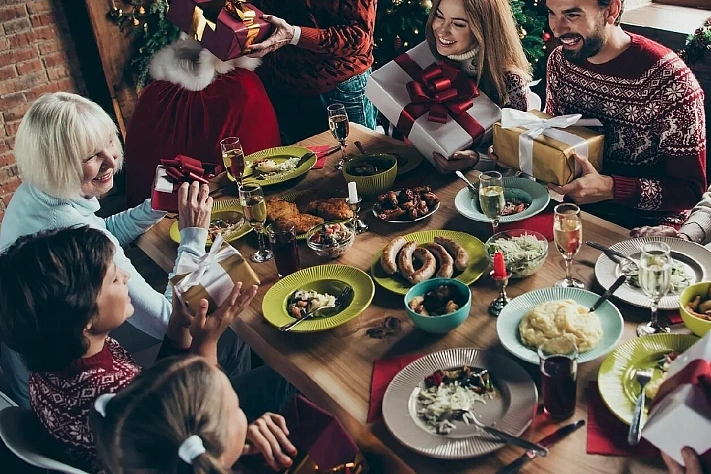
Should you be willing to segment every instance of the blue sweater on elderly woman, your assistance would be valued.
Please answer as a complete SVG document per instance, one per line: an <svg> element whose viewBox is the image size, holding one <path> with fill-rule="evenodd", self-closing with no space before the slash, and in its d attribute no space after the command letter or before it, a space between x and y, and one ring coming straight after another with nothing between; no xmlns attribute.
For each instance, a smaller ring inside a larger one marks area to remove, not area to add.
<svg viewBox="0 0 711 474"><path fill-rule="evenodd" d="M127 320L138 329L158 339L162 339L165 334L171 311L172 291L169 284L164 295L155 291L138 272L123 251L123 247L132 242L164 217L165 212L152 210L149 199L140 205L104 219L94 215L101 208L97 198L57 199L24 182L16 191L6 210L0 230L0 251L4 250L15 242L19 237L51 229L85 225L104 231L115 246L114 261L119 268L129 273L128 288L132 304L135 309L133 316ZM29 374L18 354L3 345L0 362L15 401L22 406L30 407L27 387ZM183 252L188 252L200 257L204 252L207 230L199 228L186 228L181 231L181 244L178 249L178 260Z"/></svg>

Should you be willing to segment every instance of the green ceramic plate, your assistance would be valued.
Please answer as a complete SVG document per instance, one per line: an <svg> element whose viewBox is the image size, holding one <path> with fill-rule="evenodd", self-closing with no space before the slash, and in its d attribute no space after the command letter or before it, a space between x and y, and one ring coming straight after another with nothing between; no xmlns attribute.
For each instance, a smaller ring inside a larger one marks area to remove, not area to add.
<svg viewBox="0 0 711 474"><path fill-rule="evenodd" d="M353 319L369 306L374 295L375 289L372 279L364 272L358 269L344 265L329 264L310 267L282 278L269 289L263 299L262 309L265 319L271 324L277 327L281 327L295 320L287 312L288 299L297 289L312 290L337 296L341 291L346 283L352 286L354 290L354 295L350 303L344 310L330 317L314 318L303 322L293 328L290 332L314 332L326 330L339 326Z"/></svg>
<svg viewBox="0 0 711 474"><path fill-rule="evenodd" d="M213 204L212 214L212 218L219 218L221 213L231 212L242 214L242 208L239 203L239 200L234 198L223 199L215 200ZM238 229L226 235L222 235L226 242L234 241L242 237L251 231L252 229L248 222L245 219L242 226ZM178 221L176 220L171 226L169 230L170 238L176 243L180 244L180 234L178 226ZM210 247L212 243L208 236L206 247Z"/></svg>
<svg viewBox="0 0 711 474"><path fill-rule="evenodd" d="M265 175L253 169L251 165L252 161L259 158L269 158L278 163L282 163L291 158L296 157L301 157L310 152L307 148L296 146L282 146L263 150L252 154L245 157L245 171L243 177L243 182L253 182L262 186L266 186L281 183L298 177L308 172L315 164L317 160L315 154L310 158L293 170L272 175Z"/></svg>
<svg viewBox="0 0 711 474"><path fill-rule="evenodd" d="M512 299L504 308L497 319L497 333L502 344L507 350L520 359L538 365L539 360L536 350L524 345L519 336L519 324L521 320L530 309L545 302L567 299L572 299L582 306L589 308L598 300L599 295L586 290L575 288L563 288L553 287L531 291ZM622 336L624 323L621 313L617 307L607 300L595 312L599 317L603 333L601 341L593 349L580 353L578 361L582 363L594 360L610 352L618 343Z"/></svg>
<svg viewBox="0 0 711 474"><path fill-rule="evenodd" d="M327 198L329 197L333 198L338 197L347 198L347 193L343 191L336 189L327 190L319 191L321 197ZM298 196L309 191L305 190L300 191L295 191L284 195L279 198L289 202L295 202ZM296 235L297 240L306 240L306 233ZM337 221L340 222L345 222L343 221Z"/></svg>
<svg viewBox="0 0 711 474"><path fill-rule="evenodd" d="M485 272L489 265L484 244L477 238L463 232L444 230L431 230L411 233L403 236L407 241L415 241L419 244L433 242L436 236L442 236L452 239L464 248L469 256L469 267L459 274L453 276L467 285L471 285ZM397 275L389 276L383 270L380 264L382 250L376 254L371 266L371 274L374 280L382 287L399 295L405 295L412 285L406 280Z"/></svg>
<svg viewBox="0 0 711 474"><path fill-rule="evenodd" d="M604 402L608 407L620 420L629 425L631 422L635 404L640 391L639 385L635 380L636 370L652 368L667 353L673 351L684 351L690 347L698 340L697 336L677 334L655 334L650 336L637 337L622 344L609 354L601 364L598 375L599 392ZM655 369L653 373L653 379L662 376L661 370Z"/></svg>

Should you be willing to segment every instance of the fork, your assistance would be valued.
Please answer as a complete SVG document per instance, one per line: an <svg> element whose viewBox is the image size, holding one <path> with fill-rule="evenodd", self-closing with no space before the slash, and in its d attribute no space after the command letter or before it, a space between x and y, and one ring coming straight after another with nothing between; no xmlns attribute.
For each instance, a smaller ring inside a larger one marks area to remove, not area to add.
<svg viewBox="0 0 711 474"><path fill-rule="evenodd" d="M280 331L287 332L297 325L306 320L312 318L315 314L319 313L323 310L330 309L337 311L350 299L353 293L353 289L351 285L346 285L337 298L332 306L325 306L317 308L308 313L301 318L295 320L279 328Z"/></svg>
<svg viewBox="0 0 711 474"><path fill-rule="evenodd" d="M528 451L535 451L540 457L546 457L549 452L547 448L519 437L514 436L482 423L470 410L467 417L467 418L480 428L485 431L495 436L508 443L513 444L526 449Z"/></svg>
<svg viewBox="0 0 711 474"><path fill-rule="evenodd" d="M652 374L652 369L636 370L635 377L641 388L641 392L636 403L633 416L628 435L628 443L633 446L639 444L641 437L641 424L645 400L645 385L651 380Z"/></svg>

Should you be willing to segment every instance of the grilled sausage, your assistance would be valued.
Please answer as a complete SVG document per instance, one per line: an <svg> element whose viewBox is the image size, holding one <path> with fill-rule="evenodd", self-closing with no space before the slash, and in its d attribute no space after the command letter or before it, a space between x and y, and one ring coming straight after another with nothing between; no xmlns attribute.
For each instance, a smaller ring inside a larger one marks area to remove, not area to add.
<svg viewBox="0 0 711 474"><path fill-rule="evenodd" d="M454 261L453 259L444 247L436 243L428 243L423 245L423 247L432 253L437 261L437 264L439 269L436 274L437 277L445 277L447 278L452 277L454 268Z"/></svg>
<svg viewBox="0 0 711 474"><path fill-rule="evenodd" d="M394 275L398 270L398 265L396 259L398 254L402 248L407 242L402 236L398 236L388 243L383 250L381 257L381 266L387 275Z"/></svg>
<svg viewBox="0 0 711 474"><path fill-rule="evenodd" d="M413 253L419 244L413 241L408 241L402 247L397 257L397 267L403 277L407 278L409 280L411 276L415 273L413 262Z"/></svg>
<svg viewBox="0 0 711 474"><path fill-rule="evenodd" d="M444 247L454 260L454 268L459 271L463 271L469 266L469 258L465 249L459 244L451 239L441 236L436 236L434 242Z"/></svg>
<svg viewBox="0 0 711 474"><path fill-rule="evenodd" d="M407 278L411 283L415 284L426 280L430 278L435 274L436 268L436 260L432 253L426 249L417 247L414 251L412 255L417 260L422 263L421 267Z"/></svg>

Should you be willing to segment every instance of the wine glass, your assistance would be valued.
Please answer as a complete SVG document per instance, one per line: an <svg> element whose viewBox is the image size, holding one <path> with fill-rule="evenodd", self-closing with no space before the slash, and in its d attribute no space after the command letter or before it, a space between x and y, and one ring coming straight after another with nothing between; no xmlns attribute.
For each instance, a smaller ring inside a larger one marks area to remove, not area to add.
<svg viewBox="0 0 711 474"><path fill-rule="evenodd" d="M258 236L259 249L250 258L255 262L260 263L265 262L273 258L273 254L271 250L266 249L262 230L267 216L267 209L262 188L257 184L252 184L238 183L238 189L239 199L245 217Z"/></svg>
<svg viewBox="0 0 711 474"><path fill-rule="evenodd" d="M345 152L346 142L349 132L349 122L346 110L344 104L332 104L327 107L330 130L334 138L339 141L342 153L341 160L336 164L336 169L342 169L344 161L347 161Z"/></svg>
<svg viewBox="0 0 711 474"><path fill-rule="evenodd" d="M567 287L584 288L583 282L572 277L571 272L572 261L574 257L580 250L582 243L582 222L580 218L580 209L577 205L570 203L558 204L554 209L554 238L557 248L564 258L566 271L566 277L554 283L556 287Z"/></svg>
<svg viewBox="0 0 711 474"><path fill-rule="evenodd" d="M227 171L229 179L236 182L241 183L245 165L243 150L239 138L235 137L227 137L220 141L223 163Z"/></svg>
<svg viewBox="0 0 711 474"><path fill-rule="evenodd" d="M670 254L670 248L665 242L650 242L642 244L639 269L639 282L642 290L651 300L651 317L650 322L640 324L637 328L637 336L669 332L670 328L659 324L657 317L659 301L669 291L671 286L672 258Z"/></svg>
<svg viewBox="0 0 711 474"><path fill-rule="evenodd" d="M493 233L496 234L501 216L505 206L504 188L501 173L494 171L481 173L479 177L479 202L483 213L491 220Z"/></svg>

